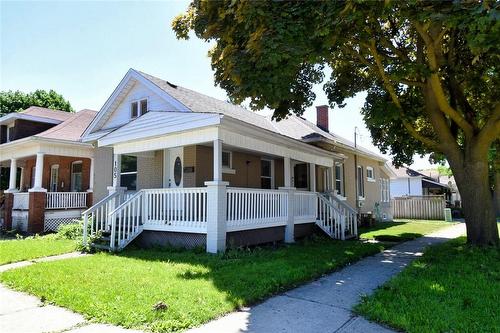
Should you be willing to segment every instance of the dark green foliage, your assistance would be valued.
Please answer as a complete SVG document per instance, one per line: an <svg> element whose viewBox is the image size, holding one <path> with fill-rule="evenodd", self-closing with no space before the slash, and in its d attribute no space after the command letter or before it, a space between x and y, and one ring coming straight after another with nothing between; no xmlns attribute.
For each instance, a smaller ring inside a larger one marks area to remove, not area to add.
<svg viewBox="0 0 500 333"><path fill-rule="evenodd" d="M64 99L64 97L53 90L46 91L44 90L37 90L30 93L26 93L19 91L9 91L0 91L0 117L13 112L18 112L26 109L31 106L37 106L70 112L74 111L68 101Z"/></svg>

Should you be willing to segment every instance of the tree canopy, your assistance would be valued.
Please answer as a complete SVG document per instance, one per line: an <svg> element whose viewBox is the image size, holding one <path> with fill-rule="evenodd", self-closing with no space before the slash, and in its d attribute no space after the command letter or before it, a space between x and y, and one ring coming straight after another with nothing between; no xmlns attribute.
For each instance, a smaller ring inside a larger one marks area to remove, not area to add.
<svg viewBox="0 0 500 333"><path fill-rule="evenodd" d="M3 116L9 113L22 111L31 106L36 106L59 110L70 112L74 111L69 101L65 100L64 97L53 90L45 91L47 90L38 90L29 93L25 93L18 90L14 91L0 91L0 116Z"/></svg>
<svg viewBox="0 0 500 333"><path fill-rule="evenodd" d="M500 75L500 26L499 3L492 1L313 1L307 2L285 1L210 1L194 0L185 13L175 18L172 24L178 38L189 38L190 31L203 40L216 42L210 53L216 84L225 89L233 102L240 103L248 98L253 109L272 108L276 119L281 119L291 113L301 114L314 100L313 85L326 81L323 87L331 106L343 107L346 99L362 91L368 92L362 112L375 144L384 152L390 152L396 165L411 163L414 154L432 153L435 160L447 159L461 189L467 210L469 238L484 243L499 242L488 183L488 151L500 135ZM324 70L331 67L331 75L326 79Z"/></svg>

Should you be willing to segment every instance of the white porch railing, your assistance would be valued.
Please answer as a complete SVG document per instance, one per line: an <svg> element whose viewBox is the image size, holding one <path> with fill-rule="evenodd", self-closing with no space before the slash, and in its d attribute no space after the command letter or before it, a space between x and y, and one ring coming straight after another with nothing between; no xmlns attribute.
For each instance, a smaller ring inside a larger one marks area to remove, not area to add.
<svg viewBox="0 0 500 333"><path fill-rule="evenodd" d="M239 188L227 188L227 211L226 218L228 231L251 229L281 225L285 225L287 221L288 192L278 190Z"/></svg>
<svg viewBox="0 0 500 333"><path fill-rule="evenodd" d="M124 192L117 192L107 197L83 213L85 226L90 225L90 234L95 234L99 231L105 232L107 236L102 239L109 242L109 250L121 250L144 230L166 231L196 233L207 233L209 192L207 187L194 188L164 189L142 189L126 199ZM332 238L344 239L357 235L357 222L356 211L341 201L328 195L305 191L240 188L226 188L225 228L227 232L288 225L286 223L315 223ZM292 219L288 216L289 212L293 214ZM88 235L84 235L85 242Z"/></svg>
<svg viewBox="0 0 500 333"><path fill-rule="evenodd" d="M207 212L207 190L204 186L199 188L158 189L153 189L141 190L145 207L144 213L145 217L144 224L150 227L158 226L175 229L174 231L197 232L206 232Z"/></svg>
<svg viewBox="0 0 500 333"><path fill-rule="evenodd" d="M101 200L90 208L83 212L82 215L84 221L83 236L83 244L87 246L87 240L88 236L93 236L100 232L111 232L111 225L109 217L109 213L115 209L123 200L123 193L119 192L114 192Z"/></svg>
<svg viewBox="0 0 500 333"><path fill-rule="evenodd" d="M295 191L294 196L294 217L295 223L315 221L317 216L317 192L301 191Z"/></svg>
<svg viewBox="0 0 500 333"><path fill-rule="evenodd" d="M28 210L29 208L29 193L25 192L21 192L23 193L13 193L13 204L12 209L15 210Z"/></svg>
<svg viewBox="0 0 500 333"><path fill-rule="evenodd" d="M334 192L329 192L319 195L322 196L329 201L333 208L333 209L337 210L344 220L343 232L344 238L340 238L342 239L349 238L357 236L357 210L350 206L344 201L338 198Z"/></svg>
<svg viewBox="0 0 500 333"><path fill-rule="evenodd" d="M68 209L83 208L87 207L87 192L46 192L46 209Z"/></svg>

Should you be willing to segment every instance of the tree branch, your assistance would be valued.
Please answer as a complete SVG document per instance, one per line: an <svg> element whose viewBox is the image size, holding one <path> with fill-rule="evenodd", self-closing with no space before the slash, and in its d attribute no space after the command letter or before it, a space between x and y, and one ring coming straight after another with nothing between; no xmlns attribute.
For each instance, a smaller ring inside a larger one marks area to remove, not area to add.
<svg viewBox="0 0 500 333"><path fill-rule="evenodd" d="M435 52L434 42L427 32L425 30L424 26L417 22L413 22L417 31L420 35L426 45L429 65L432 72L430 76L429 81L432 87L432 91L435 95L438 106L441 111L448 116L463 130L465 135L471 137L473 136L473 128L463 117L459 112L450 106L448 102L440 81L438 75L439 69Z"/></svg>
<svg viewBox="0 0 500 333"><path fill-rule="evenodd" d="M500 103L497 103L492 115L487 121L477 136L476 144L478 145L478 149L488 149L492 142L500 137Z"/></svg>
<svg viewBox="0 0 500 333"><path fill-rule="evenodd" d="M388 78L385 74L384 68L379 55L376 49L375 41L371 39L371 45L370 43L369 48L373 56L380 75L385 87L389 94L393 102L399 110L403 124L410 134L416 139L420 141L430 149L436 151L442 151L441 145L431 139L424 136L415 129L409 122L404 119L404 113L400 102L396 92L392 84Z"/></svg>

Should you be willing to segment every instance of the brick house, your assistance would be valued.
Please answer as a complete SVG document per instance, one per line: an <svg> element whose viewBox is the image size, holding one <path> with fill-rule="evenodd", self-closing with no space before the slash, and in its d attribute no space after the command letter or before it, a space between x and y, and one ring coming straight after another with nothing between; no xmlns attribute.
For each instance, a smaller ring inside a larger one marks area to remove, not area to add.
<svg viewBox="0 0 500 333"><path fill-rule="evenodd" d="M90 144L80 142L80 136L97 113L87 109L72 113L38 107L31 107L21 112L8 114L0 119L0 161L2 184L9 183L4 192L4 228L15 229L30 233L37 233L54 230L62 223L67 223L81 216L82 211L92 203L93 171L94 150Z"/></svg>

